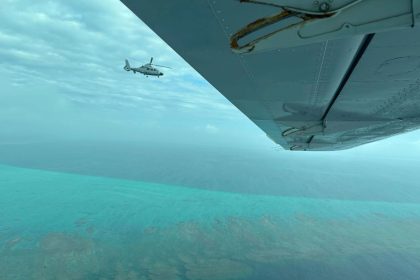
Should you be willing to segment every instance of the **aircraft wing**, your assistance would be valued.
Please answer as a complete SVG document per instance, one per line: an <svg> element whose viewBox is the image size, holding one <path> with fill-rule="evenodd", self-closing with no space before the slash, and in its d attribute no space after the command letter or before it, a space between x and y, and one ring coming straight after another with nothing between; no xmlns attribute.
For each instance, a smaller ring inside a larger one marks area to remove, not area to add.
<svg viewBox="0 0 420 280"><path fill-rule="evenodd" d="M275 42L266 47L263 42L257 46L255 52L241 52L233 49L232 36L244 28L252 28L252 24L260 24L259 19L278 14L281 9L272 3L249 3L253 1L219 0L123 0L121 1L155 32L274 141L286 149L297 150L336 150L349 148L415 129L420 126L420 29L395 24L395 17L390 17L393 23L379 25L371 20L366 30L359 28L351 34L327 34L307 43L284 39L285 46L277 46ZM270 30L256 30L249 41L294 23L293 17L266 27ZM358 11L358 15L363 14L368 17L374 8L368 7ZM400 20L413 16L414 8L408 6L403 9L412 9L413 14L401 12ZM315 21L331 15L314 15ZM328 19L340 20L341 13ZM394 11L404 7L390 7ZM394 5L390 1L381 0L389 4ZM306 1L293 1L300 4ZM349 28L357 25L344 25ZM357 4L366 0L352 2Z"/></svg>

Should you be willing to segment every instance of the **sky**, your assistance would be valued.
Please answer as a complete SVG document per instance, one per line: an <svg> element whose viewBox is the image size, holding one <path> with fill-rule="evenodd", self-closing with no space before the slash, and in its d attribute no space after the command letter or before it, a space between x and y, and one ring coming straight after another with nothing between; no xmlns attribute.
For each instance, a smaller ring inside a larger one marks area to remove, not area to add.
<svg viewBox="0 0 420 280"><path fill-rule="evenodd" d="M187 143L263 149L278 152L283 152L263 132L227 100L139 19L118 0L35 1L25 0L5 0L0 10L1 25L0 34L0 144L27 143L43 141L100 140L139 140ZM338 153L342 155L368 155L382 157L418 157L420 153L420 132L413 132ZM162 78L149 77L124 71L124 59L128 59L133 67L149 61L152 56L155 63L168 66L173 69L163 69L165 74Z"/></svg>
<svg viewBox="0 0 420 280"><path fill-rule="evenodd" d="M0 11L2 26L0 37L1 84L3 85L0 116L3 121L2 137L4 141L15 141L23 136L26 141L47 138L95 138L119 139L170 138L176 141L211 138L218 134L225 134L229 137L238 138L246 134L261 139L263 134L204 79L118 0L103 1L36 1L8 1ZM125 57L129 60L132 66L138 66L149 61L152 55L155 63L170 66L171 70L165 69L165 76L159 79L123 71Z"/></svg>

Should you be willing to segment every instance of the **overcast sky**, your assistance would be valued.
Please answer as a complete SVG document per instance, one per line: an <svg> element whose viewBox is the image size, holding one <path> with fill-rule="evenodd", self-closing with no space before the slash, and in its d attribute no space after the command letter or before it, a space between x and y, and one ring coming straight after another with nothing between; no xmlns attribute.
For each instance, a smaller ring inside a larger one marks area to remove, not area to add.
<svg viewBox="0 0 420 280"><path fill-rule="evenodd" d="M276 150L274 145L259 128L252 123L120 2L116 0L88 0L58 1L4 0L0 9L1 28L0 33L0 143L82 139L99 140L150 140L186 142L194 141L204 143L231 146L237 145ZM357 148L341 154L369 154L399 156L420 156L420 132L414 132ZM159 79L123 71L125 57L134 66L147 62L152 55L155 63L170 66L172 70L164 69L165 75Z"/></svg>

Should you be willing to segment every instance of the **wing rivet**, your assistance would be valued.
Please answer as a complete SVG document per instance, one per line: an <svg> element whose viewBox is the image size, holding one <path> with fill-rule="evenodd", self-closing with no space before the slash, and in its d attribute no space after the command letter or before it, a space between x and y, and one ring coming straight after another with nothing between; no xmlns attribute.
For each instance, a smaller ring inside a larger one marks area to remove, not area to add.
<svg viewBox="0 0 420 280"><path fill-rule="evenodd" d="M330 5L326 2L324 2L320 4L319 9L321 12L325 12L329 11L330 7Z"/></svg>

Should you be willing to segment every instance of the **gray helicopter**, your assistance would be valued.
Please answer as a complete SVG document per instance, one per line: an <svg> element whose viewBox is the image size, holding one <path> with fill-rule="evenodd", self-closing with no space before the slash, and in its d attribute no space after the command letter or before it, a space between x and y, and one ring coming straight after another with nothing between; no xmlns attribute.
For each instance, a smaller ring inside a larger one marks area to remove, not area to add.
<svg viewBox="0 0 420 280"><path fill-rule="evenodd" d="M150 76L157 76L159 79L159 77L164 75L163 73L156 68L154 67L160 67L169 68L169 69L171 68L166 66L153 64L152 65L153 57L151 57L150 62L143 65L139 67L131 67L127 59L126 58L125 63L124 70L129 71L133 71L134 75L137 71L138 72L145 75L147 78L150 74Z"/></svg>

